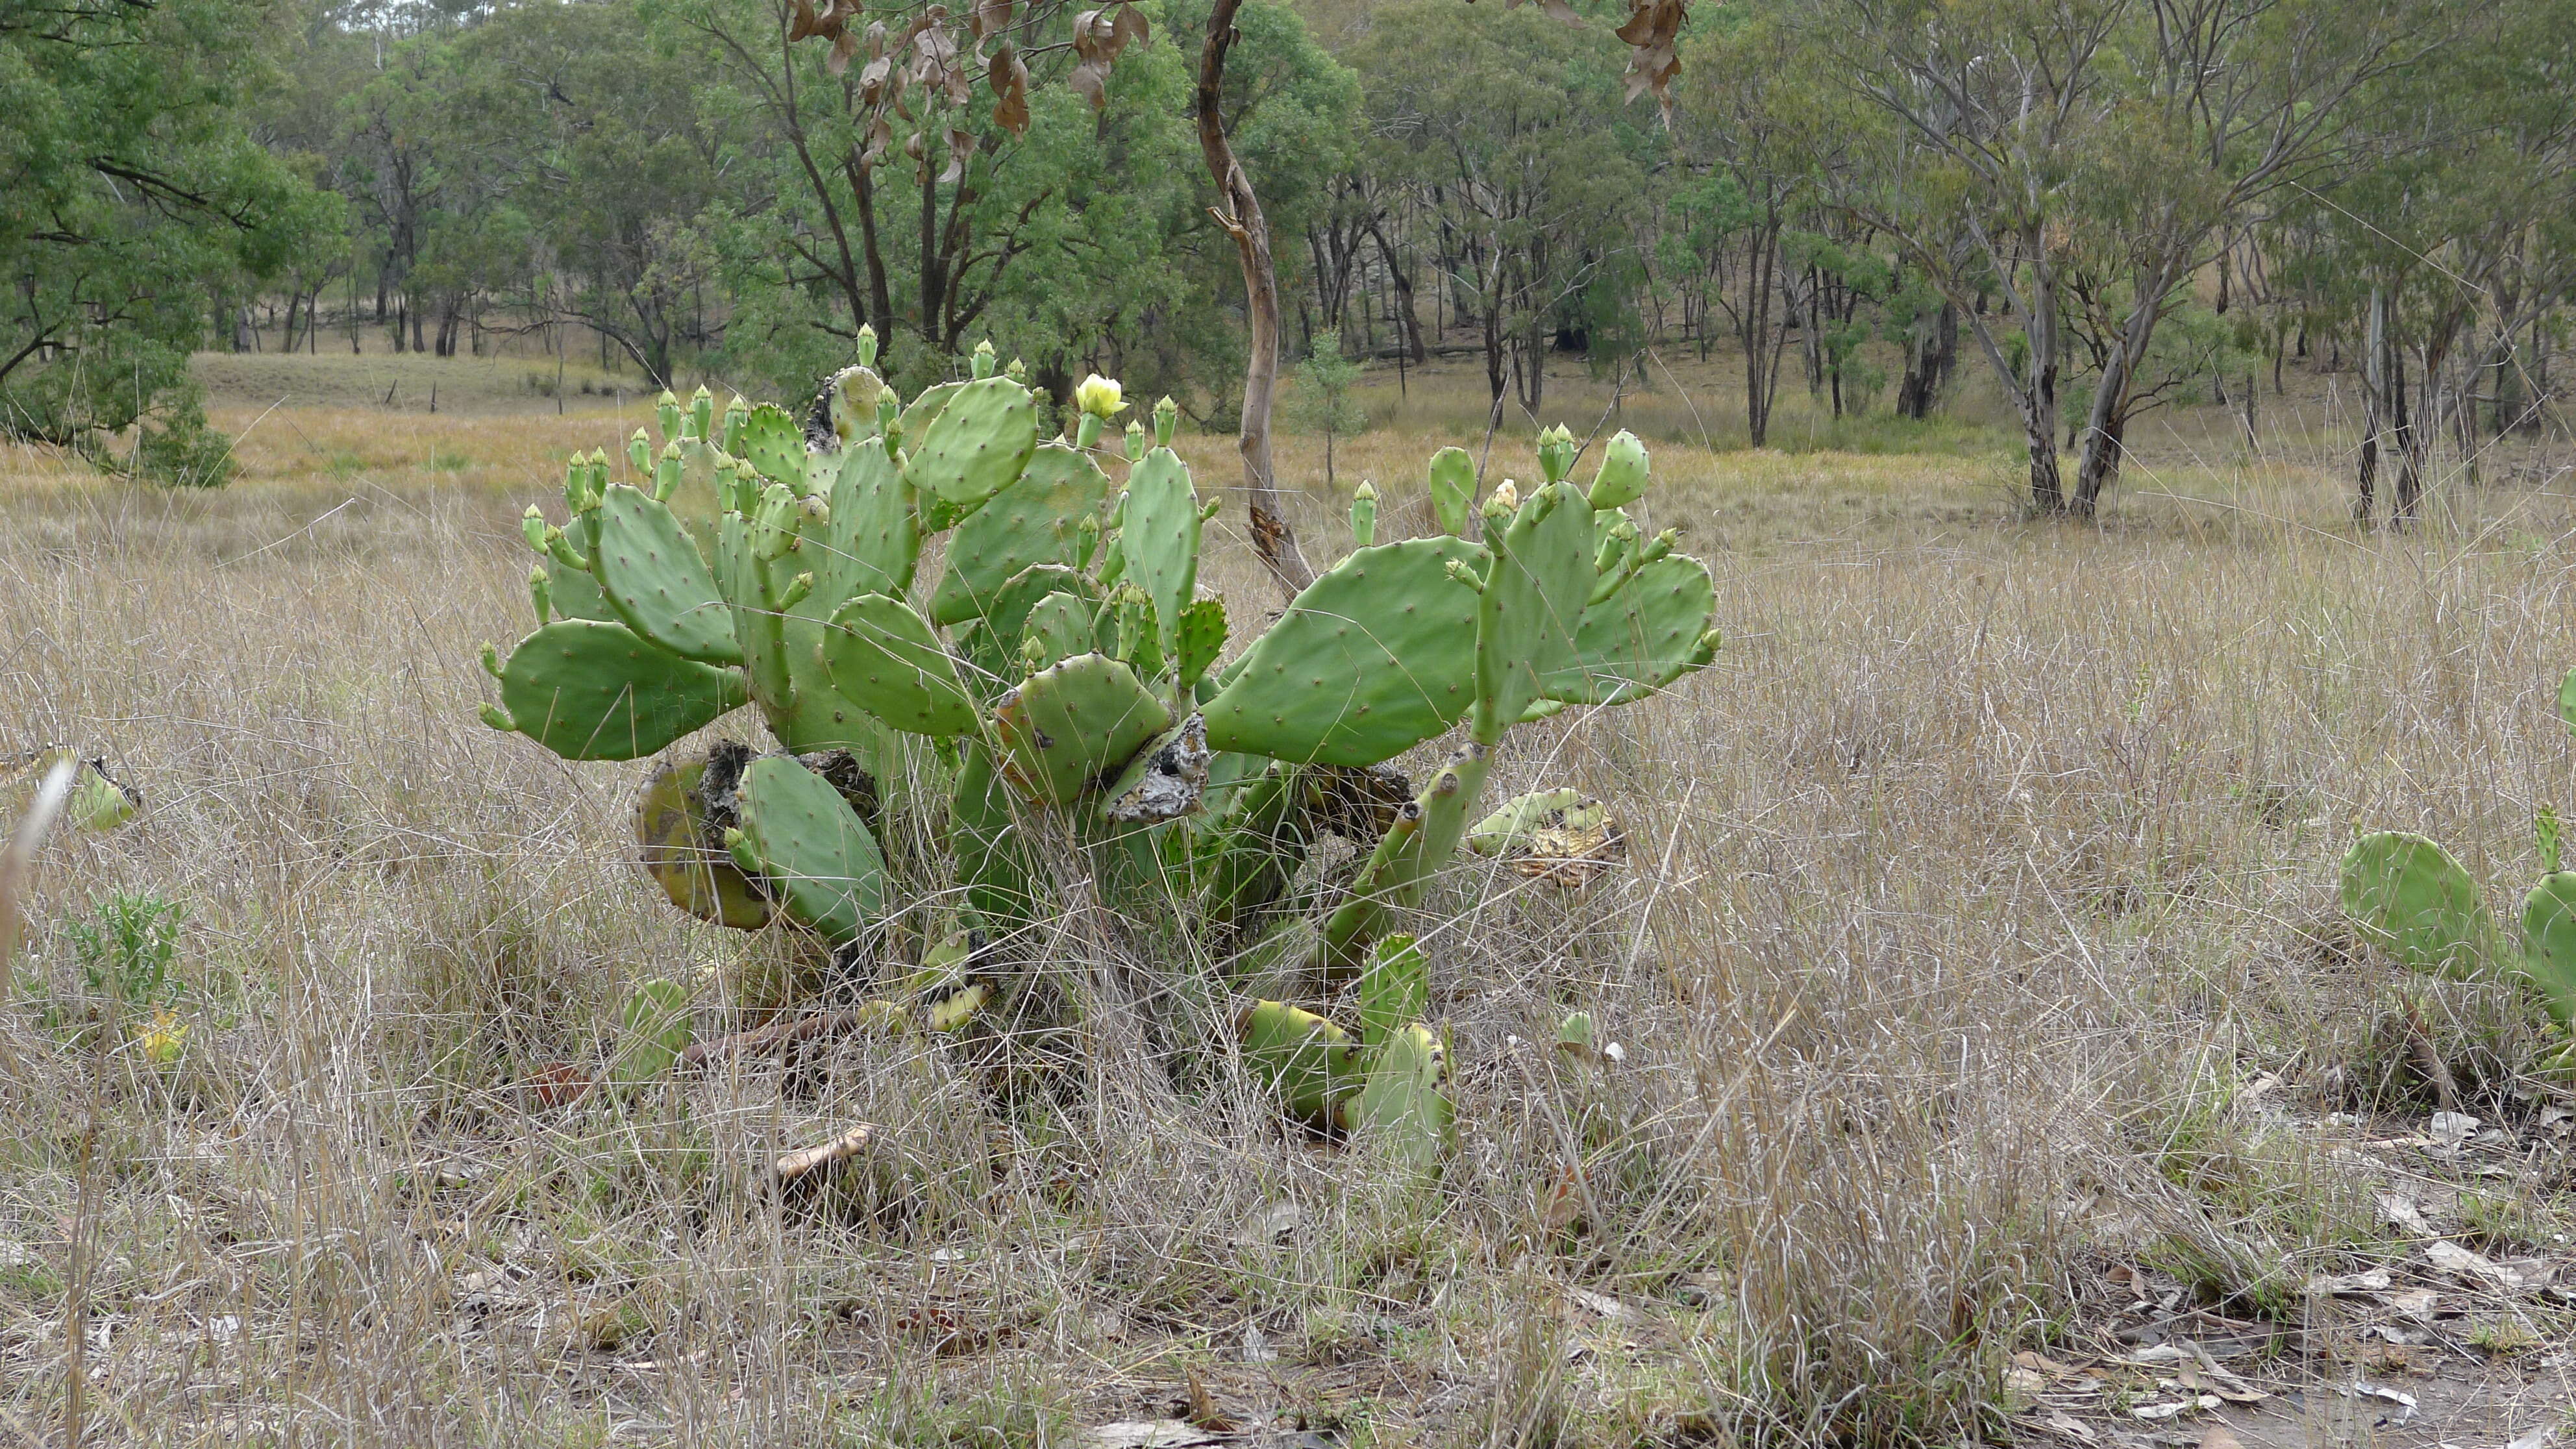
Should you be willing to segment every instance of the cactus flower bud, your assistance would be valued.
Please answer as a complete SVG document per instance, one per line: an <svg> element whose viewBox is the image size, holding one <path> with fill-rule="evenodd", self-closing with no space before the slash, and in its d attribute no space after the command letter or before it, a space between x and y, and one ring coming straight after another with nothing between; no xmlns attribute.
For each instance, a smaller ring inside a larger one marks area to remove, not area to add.
<svg viewBox="0 0 2576 1449"><path fill-rule="evenodd" d="M656 418L662 436L667 440L675 440L680 435L682 411L676 396L667 388L661 392L656 404Z"/></svg>
<svg viewBox="0 0 2576 1449"><path fill-rule="evenodd" d="M1519 496L1516 482L1507 477L1489 496L1482 510L1486 519L1493 521L1507 519L1518 510Z"/></svg>
<svg viewBox="0 0 2576 1449"><path fill-rule="evenodd" d="M1569 429L1561 423L1540 433L1538 440L1538 453L1546 483L1552 484L1562 480L1571 469L1578 449Z"/></svg>
<svg viewBox="0 0 2576 1449"><path fill-rule="evenodd" d="M513 732L516 728L515 722L507 712L492 704L486 703L480 706L479 713L481 720L491 728L504 732Z"/></svg>
<svg viewBox="0 0 2576 1449"><path fill-rule="evenodd" d="M548 526L538 506L531 503L522 518L522 530L523 536L533 551L542 554L546 552L546 535Z"/></svg>
<svg viewBox="0 0 2576 1449"><path fill-rule="evenodd" d="M992 377L996 366L996 353L988 337L979 343L970 359L970 371L973 379L980 380Z"/></svg>
<svg viewBox="0 0 2576 1449"><path fill-rule="evenodd" d="M654 470L653 479L655 500L666 503L677 489L683 477L683 462L678 443L674 441L665 444Z"/></svg>
<svg viewBox="0 0 2576 1449"><path fill-rule="evenodd" d="M689 418L691 429L689 435L701 441L712 440L713 396L705 385L701 384L692 396Z"/></svg>
<svg viewBox="0 0 2576 1449"><path fill-rule="evenodd" d="M504 670L498 656L496 647L487 641L482 646L480 660L485 671L497 680L503 677Z"/></svg>
<svg viewBox="0 0 2576 1449"><path fill-rule="evenodd" d="M1098 517L1094 514L1085 513L1076 526L1076 566L1078 570L1087 570L1097 549L1102 530Z"/></svg>
<svg viewBox="0 0 2576 1449"><path fill-rule="evenodd" d="M1169 447L1174 433L1179 412L1178 405L1172 397L1166 395L1158 401L1153 410L1154 424L1158 446Z"/></svg>
<svg viewBox="0 0 2576 1449"><path fill-rule="evenodd" d="M529 593L539 626L542 627L551 621L551 611L548 572L541 566L533 567L529 578Z"/></svg>
<svg viewBox="0 0 2576 1449"><path fill-rule="evenodd" d="M724 419L721 446L726 453L739 456L742 450L742 435L748 421L749 407L745 400L738 393L729 402Z"/></svg>
<svg viewBox="0 0 2576 1449"><path fill-rule="evenodd" d="M1126 428L1125 436L1127 457L1131 460L1141 459L1146 450L1144 424L1140 421L1131 419Z"/></svg>
<svg viewBox="0 0 2576 1449"><path fill-rule="evenodd" d="M807 571L798 574L790 581L779 598L778 607L782 610L793 609L811 593L815 583L813 572Z"/></svg>
<svg viewBox="0 0 2576 1449"><path fill-rule="evenodd" d="M1003 374L1012 381L1025 386L1028 370L1024 359L1015 356L1003 370Z"/></svg>
<svg viewBox="0 0 2576 1449"><path fill-rule="evenodd" d="M1122 386L1119 382L1094 373L1086 377L1076 388L1075 397L1078 408L1083 413L1107 421L1124 409Z"/></svg>
<svg viewBox="0 0 2576 1449"><path fill-rule="evenodd" d="M1621 508L1643 495L1649 476L1649 455L1643 444L1630 432L1622 430L1613 437L1606 446L1602 463L1588 494L1591 506L1597 511Z"/></svg>
<svg viewBox="0 0 2576 1449"><path fill-rule="evenodd" d="M1355 491L1350 517L1356 547L1365 548L1373 545L1376 517L1377 494L1372 483L1364 480Z"/></svg>
<svg viewBox="0 0 2576 1449"><path fill-rule="evenodd" d="M879 342L878 336L871 325L862 325L858 332L856 340L856 355L859 366L872 368L878 354Z"/></svg>
<svg viewBox="0 0 2576 1449"><path fill-rule="evenodd" d="M651 443L645 430L639 426L628 440L628 459L635 473L642 475L649 471L652 455Z"/></svg>

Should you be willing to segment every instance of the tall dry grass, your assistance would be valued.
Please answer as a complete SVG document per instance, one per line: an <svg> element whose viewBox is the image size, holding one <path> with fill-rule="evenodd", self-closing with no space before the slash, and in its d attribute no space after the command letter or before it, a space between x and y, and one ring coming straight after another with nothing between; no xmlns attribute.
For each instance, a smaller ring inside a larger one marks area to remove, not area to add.
<svg viewBox="0 0 2576 1449"><path fill-rule="evenodd" d="M2332 926L2331 869L2353 819L2436 830L2488 878L2520 872L2530 809L2571 792L2553 681L2564 668L2568 502L2560 492L2460 489L2411 537L2345 527L2331 438L2285 430L2269 457L2177 435L2100 529L2025 522L2012 510L2009 440L1971 430L1932 455L1658 449L1654 523L1680 525L1717 574L1726 650L1667 700L1518 731L1497 788L1568 781L1610 801L1631 838L1628 868L1575 898L1494 870L1461 870L1427 916L1436 1013L1453 1032L1463 1147L1435 1192L1281 1129L1222 1042L1232 989L1158 921L1050 943L1050 989L1081 1006L1044 1040L854 1038L792 1069L746 1065L637 1098L547 1110L512 1085L546 1062L598 1054L624 983L655 974L693 982L706 1031L820 990L786 943L675 919L627 864L626 808L644 766L570 766L479 724L476 646L526 629L519 509L550 494L561 450L610 445L639 419L615 412L470 419L282 408L245 432L246 481L213 496L150 493L20 453L0 463L0 740L103 752L150 797L134 827L62 842L42 864L0 1064L0 1433L59 1443L75 1404L92 1444L1063 1444L1074 1425L1203 1407L1369 1443L1944 1442L1997 1432L2004 1357L2071 1331L2095 1265L2114 1254L2178 1272L2230 1312L2298 1315L2306 1276L2378 1247L2362 1179L2318 1143L2232 1105L2242 1080L2277 1071L2313 1114L2423 1101L2394 1033L2400 992ZM184 1059L170 1068L76 1022L88 1006L64 929L118 890L183 901ZM2414 991L2473 1092L2500 1093L2535 1045L2508 1002L2447 986ZM1378 429L1341 445L1342 487L1377 478L1390 532L1420 526L1419 462L1454 429ZM884 1146L823 1196L781 1202L757 1187L766 1156L867 1120ZM1567 1008L1591 1010L1626 1060L1590 1074L1542 1047ZM1220 583L1242 616L1277 606L1242 550L1232 501ZM1534 472L1525 429L1495 440L1495 472ZM1231 479L1224 440L1192 439L1202 480ZM1339 524L1320 496L1299 524L1318 549ZM1319 450L1292 439L1284 466L1313 477Z"/></svg>

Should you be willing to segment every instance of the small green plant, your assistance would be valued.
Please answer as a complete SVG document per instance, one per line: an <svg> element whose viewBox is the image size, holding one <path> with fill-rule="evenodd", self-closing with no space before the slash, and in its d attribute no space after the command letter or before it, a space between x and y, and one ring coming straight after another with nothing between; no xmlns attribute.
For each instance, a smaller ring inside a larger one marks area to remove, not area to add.
<svg viewBox="0 0 2576 1449"><path fill-rule="evenodd" d="M128 1007L152 1008L167 1005L182 987L171 971L186 907L157 894L119 892L95 904L91 920L71 922L63 928L80 969L86 995Z"/></svg>
<svg viewBox="0 0 2576 1449"><path fill-rule="evenodd" d="M1311 353L1296 369L1298 389L1288 410L1290 422L1302 430L1322 433L1325 445L1325 481L1328 492L1335 484L1334 458L1336 438L1358 432L1367 426L1367 415L1350 395L1363 369L1357 362L1343 356L1339 331L1329 329L1315 335Z"/></svg>

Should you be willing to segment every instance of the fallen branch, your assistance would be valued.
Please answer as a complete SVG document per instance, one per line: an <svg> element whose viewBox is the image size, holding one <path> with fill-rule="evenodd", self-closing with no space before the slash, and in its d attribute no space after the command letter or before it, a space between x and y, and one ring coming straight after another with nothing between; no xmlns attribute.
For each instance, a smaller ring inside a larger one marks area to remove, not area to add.
<svg viewBox="0 0 2576 1449"><path fill-rule="evenodd" d="M791 1182L860 1154L870 1144L875 1130L873 1125L863 1123L852 1128L827 1143L782 1155L773 1164L774 1179L782 1183Z"/></svg>
<svg viewBox="0 0 2576 1449"><path fill-rule="evenodd" d="M815 1040L846 1035L871 1025L887 1025L890 1008L885 1003L877 1002L835 1012L816 1014L692 1043L678 1056L681 1068L701 1066L738 1056L757 1054Z"/></svg>

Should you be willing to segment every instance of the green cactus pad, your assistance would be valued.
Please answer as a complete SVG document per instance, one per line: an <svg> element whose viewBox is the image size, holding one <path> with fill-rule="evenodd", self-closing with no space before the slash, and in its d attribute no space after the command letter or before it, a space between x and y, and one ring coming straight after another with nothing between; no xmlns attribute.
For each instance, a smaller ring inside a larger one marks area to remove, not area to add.
<svg viewBox="0 0 2576 1449"><path fill-rule="evenodd" d="M595 576L589 571L570 568L550 558L542 567L547 576L548 603L557 618L600 622L622 622L616 610L603 592Z"/></svg>
<svg viewBox="0 0 2576 1449"><path fill-rule="evenodd" d="M1003 697L994 710L994 727L1004 747L1003 771L1015 786L1031 798L1060 805L1070 802L1085 786L1105 772L1125 766L1144 745L1171 727L1167 708L1146 691L1126 665L1096 653L1076 657L1034 675Z"/></svg>
<svg viewBox="0 0 2576 1449"><path fill-rule="evenodd" d="M1037 604L1052 593L1063 592L1098 605L1099 588L1090 578L1063 564L1036 564L1015 575L994 598L983 617L962 629L958 641L969 667L986 682L1014 682L1025 674L1019 652L1027 619Z"/></svg>
<svg viewBox="0 0 2576 1449"><path fill-rule="evenodd" d="M2373 832L2358 839L2343 859L2340 886L2341 906L2369 941L2412 969L2460 979L2485 976L2495 956L2499 932L2474 880L2442 847L2424 836L2406 832Z"/></svg>
<svg viewBox="0 0 2576 1449"><path fill-rule="evenodd" d="M680 763L665 760L658 765L637 798L634 821L641 867L679 909L700 919L738 929L758 929L770 920L770 906L721 848L699 793L708 767L704 757Z"/></svg>
<svg viewBox="0 0 2576 1449"><path fill-rule="evenodd" d="M1285 1003L1265 1000L1240 1012L1235 1025L1247 1065L1279 1096L1291 1114L1317 1123L1332 1120L1341 1104L1359 1091L1364 1079L1361 1045L1328 1019Z"/></svg>
<svg viewBox="0 0 2576 1449"><path fill-rule="evenodd" d="M800 492L807 486L807 450L803 430L792 415L776 404L765 404L751 410L745 423L737 452L763 476Z"/></svg>
<svg viewBox="0 0 2576 1449"><path fill-rule="evenodd" d="M1169 448L1156 447L1137 463L1129 473L1122 539L1127 578L1142 589L1154 605L1160 656L1175 657L1182 612L1194 599L1202 525L1200 509L1188 468Z"/></svg>
<svg viewBox="0 0 2576 1449"><path fill-rule="evenodd" d="M2576 871L2547 874L2527 895L2521 919L2522 973L2541 994L2545 1010L2563 1027L2576 1027Z"/></svg>
<svg viewBox="0 0 2576 1449"><path fill-rule="evenodd" d="M1617 591L1587 608L1576 636L1576 660L1544 679L1546 698L1568 704L1597 706L1623 704L1667 687L1684 674L1708 664L1718 642L1710 628L1716 598L1707 566L1688 556L1669 555L1645 566Z"/></svg>
<svg viewBox="0 0 2576 1449"><path fill-rule="evenodd" d="M740 838L760 864L765 884L790 916L836 943L851 940L882 914L885 865L876 840L850 804L830 783L790 755L774 755L757 759L745 770L740 788Z"/></svg>
<svg viewBox="0 0 2576 1449"><path fill-rule="evenodd" d="M1036 449L1035 404L1029 391L1006 377L990 377L963 384L917 436L906 428L905 443L909 453L904 475L921 496L927 514L935 497L950 520L964 517L1019 477Z"/></svg>
<svg viewBox="0 0 2576 1449"><path fill-rule="evenodd" d="M1048 594L1028 614L1022 630L1024 660L1028 641L1037 640L1041 648L1030 664L1041 670L1081 654L1103 652L1097 604L1073 594L1060 591Z"/></svg>
<svg viewBox="0 0 2576 1449"><path fill-rule="evenodd" d="M992 751L981 739L964 741L962 762L950 807L949 845L969 909L991 924L1010 925L1022 924L1034 916L1033 859L1011 794L1000 778Z"/></svg>
<svg viewBox="0 0 2576 1449"><path fill-rule="evenodd" d="M1196 600L1183 609L1177 633L1177 649L1174 655L1176 690L1186 700L1221 653L1228 636L1228 623L1222 598L1209 597Z"/></svg>
<svg viewBox="0 0 2576 1449"><path fill-rule="evenodd" d="M1580 493L1567 483L1554 483L1535 490L1500 533L1479 605L1475 688L1484 703L1478 716L1480 742L1490 745L1543 693L1545 677L1573 666L1578 659L1576 635L1595 581L1592 516Z"/></svg>
<svg viewBox="0 0 2576 1449"><path fill-rule="evenodd" d="M668 1075L692 1042L688 990L676 982L656 977L636 984L621 1005L619 1042L607 1073L610 1084L622 1093L633 1093Z"/></svg>
<svg viewBox="0 0 2576 1449"><path fill-rule="evenodd" d="M1377 546L1348 555L1301 593L1282 617L1229 667L1224 687L1204 705L1211 747L1298 763L1377 764L1445 731L1466 713L1471 702L1477 593L1449 571L1450 564L1482 564L1483 551L1454 537L1440 536Z"/></svg>
<svg viewBox="0 0 2576 1449"><path fill-rule="evenodd" d="M1588 494L1588 503L1596 510L1618 510L1643 495L1650 475L1648 451L1632 433L1622 429L1606 445L1600 467Z"/></svg>
<svg viewBox="0 0 2576 1449"><path fill-rule="evenodd" d="M1413 935L1391 935L1378 942L1369 963L1363 968L1359 984L1359 1006L1363 1044L1373 1050L1385 1046L1403 1027L1420 1019L1428 1005L1428 962Z"/></svg>
<svg viewBox="0 0 2576 1449"><path fill-rule="evenodd" d="M1386 1154L1404 1168L1417 1173L1432 1173L1455 1144L1454 1107L1447 1093L1447 1051L1445 1042L1417 1023L1398 1030L1383 1048L1371 1053L1363 1090L1342 1105L1338 1117L1350 1132L1366 1132Z"/></svg>
<svg viewBox="0 0 2576 1449"><path fill-rule="evenodd" d="M709 665L741 664L743 657L730 613L702 556L667 507L635 488L622 484L610 486L598 511L597 548L591 558L601 591L622 621L643 638L677 655Z"/></svg>
<svg viewBox="0 0 2576 1449"><path fill-rule="evenodd" d="M955 736L974 730L978 712L958 679L955 665L929 624L903 600L882 594L863 594L844 603L821 632L818 661L835 691L895 727L922 735Z"/></svg>
<svg viewBox="0 0 2576 1449"><path fill-rule="evenodd" d="M503 670L500 689L512 726L565 759L618 760L649 756L747 701L737 672L689 661L651 645L622 624L565 619L536 630L515 649Z"/></svg>
<svg viewBox="0 0 2576 1449"><path fill-rule="evenodd" d="M1429 463L1429 486L1435 514L1444 533L1462 538L1468 526L1476 478L1476 468L1472 458L1464 449L1452 446L1435 453Z"/></svg>
<svg viewBox="0 0 2576 1449"><path fill-rule="evenodd" d="M1470 827L1464 841L1475 854L1490 856L1505 854L1515 841L1525 842L1541 826L1580 827L1606 817L1606 809L1583 795L1581 791L1568 787L1531 792L1515 798Z"/></svg>
<svg viewBox="0 0 2576 1449"><path fill-rule="evenodd" d="M880 377L868 366L858 365L843 369L828 380L816 399L816 409L843 450L880 435L879 400L887 388Z"/></svg>
<svg viewBox="0 0 2576 1449"><path fill-rule="evenodd" d="M1013 578L1034 564L1078 565L1079 528L1084 517L1098 519L1110 480L1086 455L1052 442L1035 450L1022 474L959 525L947 545L945 570L931 601L930 616L937 624L953 626L983 615Z"/></svg>
<svg viewBox="0 0 2576 1449"><path fill-rule="evenodd" d="M935 384L925 389L900 413L898 424L900 446L907 450L917 451L926 430L945 408L952 397L968 384L964 381L953 381Z"/></svg>

